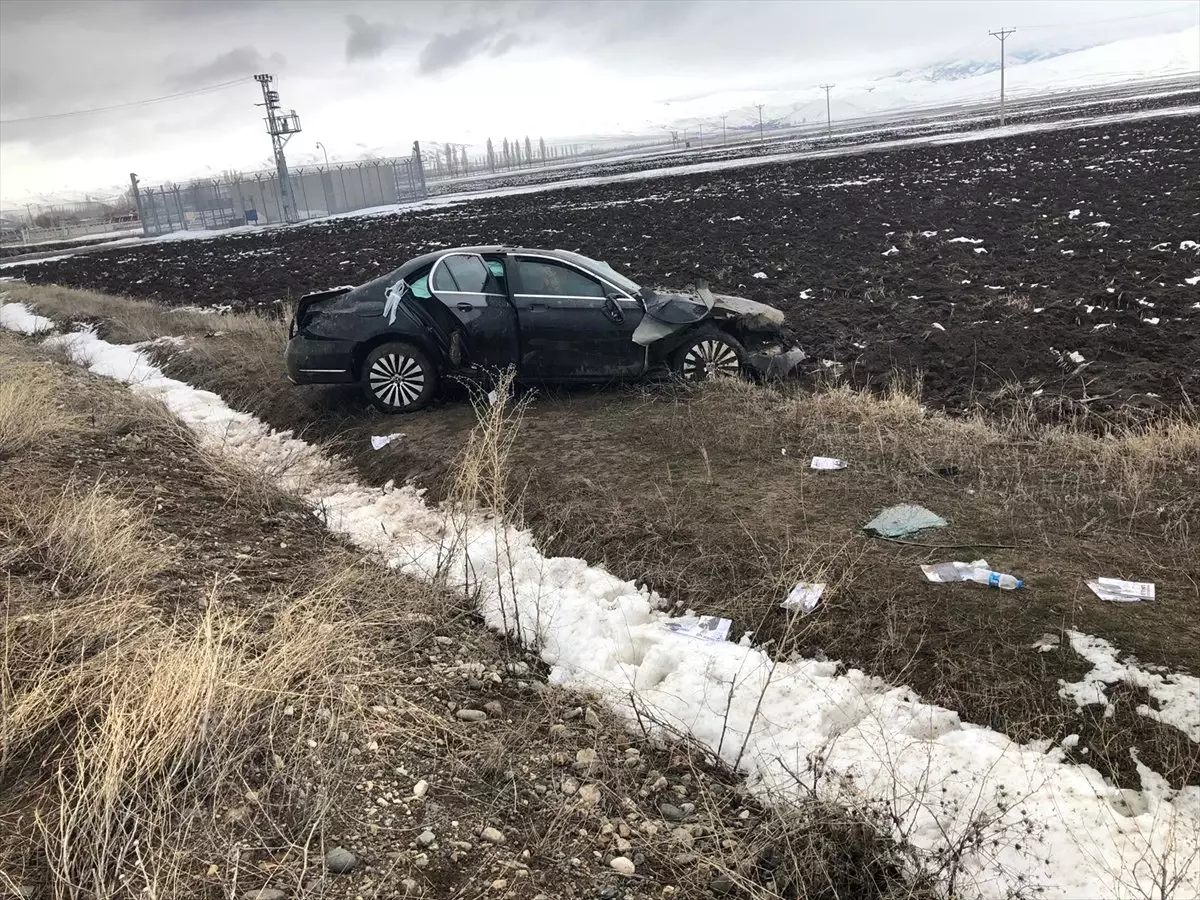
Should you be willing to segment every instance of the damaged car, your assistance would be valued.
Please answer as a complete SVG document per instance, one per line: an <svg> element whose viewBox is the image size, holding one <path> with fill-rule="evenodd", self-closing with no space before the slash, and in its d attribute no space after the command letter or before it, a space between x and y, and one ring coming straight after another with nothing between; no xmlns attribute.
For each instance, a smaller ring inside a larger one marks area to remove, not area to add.
<svg viewBox="0 0 1200 900"><path fill-rule="evenodd" d="M305 295L298 302L290 327L286 358L289 379L295 384L360 383L371 403L387 413L411 412L431 403L445 377L485 378L512 367L522 382L605 382L671 374L690 380L737 375L778 365L784 319L782 311L750 300L711 293L703 282L679 293L646 288L604 263L573 252L492 246L441 250L417 257L389 273L364 284Z"/></svg>

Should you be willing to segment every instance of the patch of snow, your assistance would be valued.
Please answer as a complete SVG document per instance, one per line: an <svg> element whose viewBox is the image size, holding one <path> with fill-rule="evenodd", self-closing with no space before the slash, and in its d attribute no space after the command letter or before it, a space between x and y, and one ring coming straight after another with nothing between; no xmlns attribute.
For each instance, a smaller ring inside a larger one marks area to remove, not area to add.
<svg viewBox="0 0 1200 900"><path fill-rule="evenodd" d="M1074 651L1094 666L1079 682L1060 681L1060 697L1073 700L1080 707L1096 704L1105 706L1105 716L1113 715L1113 706L1106 693L1108 686L1124 683L1136 688L1144 688L1158 705L1157 709L1141 703L1136 710L1139 714L1180 730L1195 742L1200 743L1200 678L1184 674L1146 671L1132 656L1119 662L1119 652L1105 640L1075 631L1068 631L1067 635Z"/></svg>
<svg viewBox="0 0 1200 900"><path fill-rule="evenodd" d="M1193 286L1200 284L1200 276L1185 278L1184 280L1188 285Z"/></svg>
<svg viewBox="0 0 1200 900"><path fill-rule="evenodd" d="M1077 365L1085 362L1085 358L1077 351L1072 351L1066 356Z"/></svg>
<svg viewBox="0 0 1200 900"><path fill-rule="evenodd" d="M1091 227L1100 228L1107 228L1112 227L1110 223L1103 221L1091 223Z"/></svg>
<svg viewBox="0 0 1200 900"><path fill-rule="evenodd" d="M759 271L760 272L753 273L752 278L763 280L769 278L765 272Z"/></svg>
<svg viewBox="0 0 1200 900"><path fill-rule="evenodd" d="M937 236L939 232L935 230L928 230L920 232L920 236L924 237L929 238Z"/></svg>
<svg viewBox="0 0 1200 900"><path fill-rule="evenodd" d="M951 238L946 242L951 243L966 243L974 245L983 244L983 239L974 239L960 236L960 237Z"/></svg>
<svg viewBox="0 0 1200 900"><path fill-rule="evenodd" d="M932 328L945 332L947 330L939 322L932 323Z"/></svg>
<svg viewBox="0 0 1200 900"><path fill-rule="evenodd" d="M1075 219L1080 215L1081 211L1080 209L1075 209L1068 212L1068 219Z"/></svg>
<svg viewBox="0 0 1200 900"><path fill-rule="evenodd" d="M989 285L984 285L985 289L996 291L1001 291L1005 290L1005 286Z"/></svg>
<svg viewBox="0 0 1200 900"><path fill-rule="evenodd" d="M980 247L976 247L973 251L977 254L988 254L989 251L987 249Z"/></svg>
<svg viewBox="0 0 1200 900"><path fill-rule="evenodd" d="M1175 876L1181 893L1200 892L1200 788L1171 789L1164 779L1145 768L1141 791L1122 791L1108 784L1096 769L1067 762L1061 748L1018 743L988 728L962 723L955 712L922 702L913 692L830 661L803 659L776 661L748 642L696 641L671 632L663 598L578 559L544 557L529 532L448 506L429 507L416 488L360 485L340 462L287 432L276 432L255 417L230 409L219 396L164 376L136 347L109 344L86 331L51 339L94 373L127 382L135 392L158 397L211 450L272 477L280 487L302 495L331 530L416 578L444 577L474 597L485 623L536 648L550 668L551 683L601 695L631 725L647 721L663 739L682 731L746 772L748 788L766 802L798 800L812 790L827 801L882 802L918 853L934 853L965 838L980 820L988 822L986 852L968 851L959 861L959 889L994 899L1034 887L1046 898L1134 896L1142 882L1150 883L1161 861ZM1169 699L1161 714L1174 719L1185 689L1165 675L1157 690ZM1036 840L1011 840L1026 821L1036 823ZM1132 795L1140 814L1126 812Z"/></svg>
<svg viewBox="0 0 1200 900"><path fill-rule="evenodd" d="M807 300L812 298L811 289L803 289L798 296L798 299L803 300Z"/></svg>
<svg viewBox="0 0 1200 900"><path fill-rule="evenodd" d="M0 263L0 269L8 269L58 261L70 258L76 254L68 253L59 255L49 256L37 259Z"/></svg>
<svg viewBox="0 0 1200 900"><path fill-rule="evenodd" d="M1180 243L1179 248L1181 250L1194 250L1200 253L1200 244L1195 241L1185 240Z"/></svg>
<svg viewBox="0 0 1200 900"><path fill-rule="evenodd" d="M53 331L55 327L53 321L45 317L35 314L24 305L19 303L0 303L0 328L29 335L44 332ZM0 301L7 295L0 294Z"/></svg>
<svg viewBox="0 0 1200 900"><path fill-rule="evenodd" d="M726 220L732 222L743 221L743 217L739 215L740 216L734 216Z"/></svg>
<svg viewBox="0 0 1200 900"><path fill-rule="evenodd" d="M883 252L881 255L887 257L885 256L897 255L900 253L899 249L894 245L888 250Z"/></svg>
<svg viewBox="0 0 1200 900"><path fill-rule="evenodd" d="M1155 317L1148 317L1143 320L1146 324L1155 325L1159 324L1161 318Z"/></svg>

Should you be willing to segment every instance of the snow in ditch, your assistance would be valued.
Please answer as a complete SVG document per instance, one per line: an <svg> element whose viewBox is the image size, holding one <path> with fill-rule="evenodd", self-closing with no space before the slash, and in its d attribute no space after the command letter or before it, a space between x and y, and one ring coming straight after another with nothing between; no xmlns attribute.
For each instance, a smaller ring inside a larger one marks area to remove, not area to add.
<svg viewBox="0 0 1200 900"><path fill-rule="evenodd" d="M164 376L136 346L112 345L85 331L49 338L96 374L127 382L134 391L159 398L208 447L237 464L270 474L280 486L303 496L329 528L405 572L426 579L442 573L476 598L485 623L539 649L554 683L600 694L633 725L639 720L664 736L684 731L745 772L748 786L768 803L818 795L848 804L872 803L886 810L909 843L932 856L960 843L981 820L984 840L965 849L959 886L970 883L981 897L1002 898L1019 884L1044 886L1043 897L1140 897L1150 894L1161 867L1179 880L1179 897L1200 894L1200 787L1172 791L1163 779L1141 765L1142 791L1119 791L1089 767L1068 763L1061 747L1022 745L982 726L964 723L950 710L923 703L913 692L830 661L773 659L744 640L738 643L690 638L669 630L662 598L576 558L546 558L529 534L493 518L427 505L415 488L360 485L339 462L287 432L277 432L251 415L230 409L219 396ZM2 319L27 322L28 309Z"/></svg>
<svg viewBox="0 0 1200 900"><path fill-rule="evenodd" d="M33 334L55 330L53 320L35 314L22 304L6 304L0 303L0 328L25 334Z"/></svg>
<svg viewBox="0 0 1200 900"><path fill-rule="evenodd" d="M1105 715L1113 715L1113 706L1107 695L1108 688L1119 683L1146 689L1158 708L1143 704L1135 708L1138 713L1180 730L1195 742L1200 743L1200 678L1182 674L1151 671L1149 667L1142 667L1131 657L1121 662L1119 651L1105 640L1075 631L1067 631L1073 650L1094 666L1079 682L1060 681L1060 697L1073 700L1079 707L1096 704L1105 706Z"/></svg>

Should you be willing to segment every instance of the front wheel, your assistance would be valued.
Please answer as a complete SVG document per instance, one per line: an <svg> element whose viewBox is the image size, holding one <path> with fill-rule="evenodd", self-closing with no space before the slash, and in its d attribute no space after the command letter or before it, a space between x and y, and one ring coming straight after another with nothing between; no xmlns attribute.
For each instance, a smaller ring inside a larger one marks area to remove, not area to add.
<svg viewBox="0 0 1200 900"><path fill-rule="evenodd" d="M688 381L705 381L720 377L730 377L742 374L747 354L741 344L731 336L715 328L707 328L694 333L675 353L672 360L672 369L680 377Z"/></svg>
<svg viewBox="0 0 1200 900"><path fill-rule="evenodd" d="M426 353L416 346L402 342L390 342L377 347L368 354L362 367L362 384L367 397L374 406L387 413L405 413L419 410L430 403L437 388L438 373Z"/></svg>

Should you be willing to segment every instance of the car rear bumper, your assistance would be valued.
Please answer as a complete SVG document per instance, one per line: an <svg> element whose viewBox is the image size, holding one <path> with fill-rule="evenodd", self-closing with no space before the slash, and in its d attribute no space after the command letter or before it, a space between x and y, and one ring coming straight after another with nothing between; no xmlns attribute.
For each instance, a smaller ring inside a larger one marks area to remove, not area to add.
<svg viewBox="0 0 1200 900"><path fill-rule="evenodd" d="M349 383L354 381L353 365L355 341L313 340L298 334L289 340L285 353L288 380L294 384L332 384Z"/></svg>

